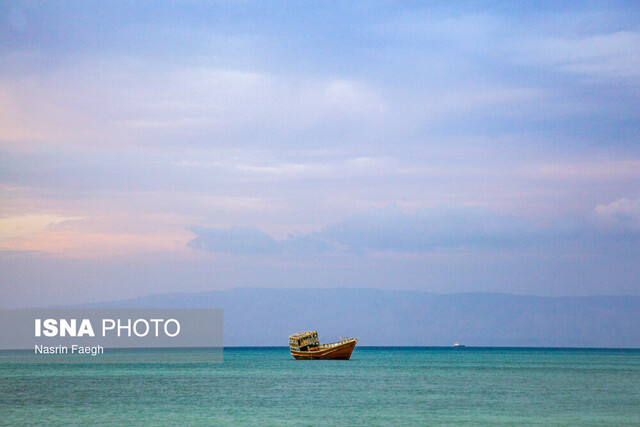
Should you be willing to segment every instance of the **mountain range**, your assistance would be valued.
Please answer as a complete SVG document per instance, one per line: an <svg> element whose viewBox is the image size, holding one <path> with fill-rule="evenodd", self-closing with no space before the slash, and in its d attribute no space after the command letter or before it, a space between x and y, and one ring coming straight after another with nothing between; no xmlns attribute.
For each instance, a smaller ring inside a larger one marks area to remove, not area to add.
<svg viewBox="0 0 640 427"><path fill-rule="evenodd" d="M233 288L234 289L192 293L157 294L133 299L82 305L85 307L140 308L222 308L224 312L224 346L273 346L288 345L288 335L299 331L318 330L321 341L330 341L342 336L360 337L360 345L379 346L449 346L457 342L470 346L585 347L638 348L640 344L640 296L543 297L490 293L437 294L421 291L341 288L316 289Z"/></svg>

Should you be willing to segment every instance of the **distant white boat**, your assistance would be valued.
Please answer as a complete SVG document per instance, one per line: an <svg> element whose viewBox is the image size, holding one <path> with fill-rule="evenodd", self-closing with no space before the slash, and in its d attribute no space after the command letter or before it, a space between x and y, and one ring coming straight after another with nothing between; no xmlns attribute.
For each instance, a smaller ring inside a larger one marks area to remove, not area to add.
<svg viewBox="0 0 640 427"><path fill-rule="evenodd" d="M457 343L454 343L453 347L458 348L462 348L467 347L463 344L462 344L455 342Z"/></svg>

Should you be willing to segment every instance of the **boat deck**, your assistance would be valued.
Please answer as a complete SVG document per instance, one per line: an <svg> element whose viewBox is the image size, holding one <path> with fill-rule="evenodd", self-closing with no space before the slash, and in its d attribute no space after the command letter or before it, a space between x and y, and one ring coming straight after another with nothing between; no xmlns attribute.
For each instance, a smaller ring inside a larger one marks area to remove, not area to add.
<svg viewBox="0 0 640 427"><path fill-rule="evenodd" d="M330 348L338 346L351 341L355 339L353 338L344 338L346 339L342 339L336 342L331 343L321 344L317 347L319 349Z"/></svg>

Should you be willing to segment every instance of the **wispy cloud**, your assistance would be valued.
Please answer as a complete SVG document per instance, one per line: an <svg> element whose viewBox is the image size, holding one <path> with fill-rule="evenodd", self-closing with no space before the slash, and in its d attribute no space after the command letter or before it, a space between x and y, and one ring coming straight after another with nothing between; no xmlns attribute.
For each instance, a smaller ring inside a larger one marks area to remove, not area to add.
<svg viewBox="0 0 640 427"><path fill-rule="evenodd" d="M30 238L56 225L69 221L74 221L82 219L81 217L67 217L55 215L32 215L8 216L0 218L0 241L5 240L21 239Z"/></svg>
<svg viewBox="0 0 640 427"><path fill-rule="evenodd" d="M15 148L16 139L23 139L30 146L57 146L62 140L67 147L71 145L100 147L106 143L124 147L133 145L204 146L232 147L239 144L265 145L277 138L287 145L302 132L312 131L319 135L335 133L335 129L355 125L361 127L373 119L380 121L386 109L383 98L370 84L345 78L301 77L292 81L291 76L252 71L219 68L215 66L181 67L156 62L117 57L107 59L95 56L82 56L48 73L0 79L0 91L4 96L0 108L7 113L0 139L4 146Z"/></svg>
<svg viewBox="0 0 640 427"><path fill-rule="evenodd" d="M640 238L640 201L622 199L606 205L596 206L593 214L578 218L567 218L549 226L539 226L517 217L496 214L485 209L468 207L421 209L414 213L406 213L393 205L352 215L337 223L326 226L321 231L308 234L300 234L278 241L262 231L248 228L214 229L195 227L190 230L198 236L189 242L190 247L209 251L252 254L259 253L280 253L289 250L302 253L356 251L413 253L436 252L443 250L466 251L486 250L499 252L524 250L555 251L573 251L582 244L587 244L580 252L597 250L598 240L606 244L614 241Z"/></svg>
<svg viewBox="0 0 640 427"><path fill-rule="evenodd" d="M196 249L202 249L214 252L244 253L248 254L273 253L280 252L280 248L277 242L267 234L259 230L241 227L235 227L227 230L196 227L190 229L198 236L189 242L189 246Z"/></svg>
<svg viewBox="0 0 640 427"><path fill-rule="evenodd" d="M640 33L632 31L618 31L618 32L598 34L592 36L569 38L562 37L533 40L528 40L523 52L518 52L520 60L531 65L544 65L549 66L559 71L597 80L621 78L635 78L640 77Z"/></svg>
<svg viewBox="0 0 640 427"><path fill-rule="evenodd" d="M594 211L595 216L597 221L606 227L633 234L640 235L640 200L621 199L610 203L598 205Z"/></svg>
<svg viewBox="0 0 640 427"><path fill-rule="evenodd" d="M398 251L417 252L438 250L443 248L508 247L520 244L530 239L534 229L519 219L496 215L484 209L468 208L422 209L413 214L406 214L393 205L382 209L373 209L347 218L343 221L324 228L322 234L352 249L359 250L366 249L376 251Z"/></svg>
<svg viewBox="0 0 640 427"><path fill-rule="evenodd" d="M188 242L188 247L214 252L242 254L266 254L289 253L316 253L325 252L332 249L332 245L319 237L318 233L291 235L286 239L277 241L265 232L250 227L235 227L228 229L222 229L199 227L192 227L191 231L197 236Z"/></svg>

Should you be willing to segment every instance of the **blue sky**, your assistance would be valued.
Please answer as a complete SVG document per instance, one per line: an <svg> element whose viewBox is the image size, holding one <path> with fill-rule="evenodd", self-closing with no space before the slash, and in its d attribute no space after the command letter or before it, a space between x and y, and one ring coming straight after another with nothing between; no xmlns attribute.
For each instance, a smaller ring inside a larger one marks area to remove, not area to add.
<svg viewBox="0 0 640 427"><path fill-rule="evenodd" d="M197 291L243 286L296 287L372 287L450 292L481 291L542 295L640 294L640 8L633 2L532 2L463 2L436 4L421 2L218 2L1 2L0 7L0 297L7 304L47 304L124 298L158 292Z"/></svg>

